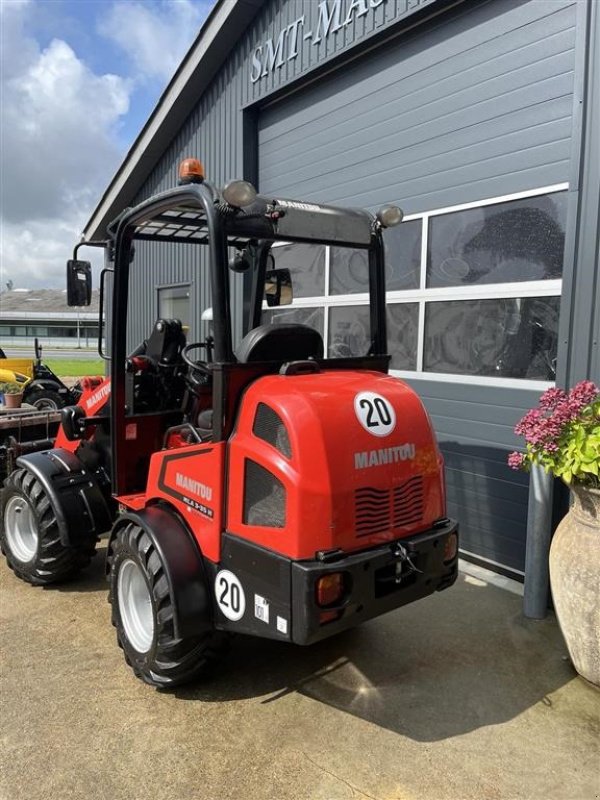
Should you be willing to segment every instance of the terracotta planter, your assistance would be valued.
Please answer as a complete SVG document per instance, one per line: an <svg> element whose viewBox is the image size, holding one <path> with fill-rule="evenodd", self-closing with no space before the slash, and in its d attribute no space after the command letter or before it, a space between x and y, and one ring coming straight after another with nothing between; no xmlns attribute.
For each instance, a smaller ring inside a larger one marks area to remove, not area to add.
<svg viewBox="0 0 600 800"><path fill-rule="evenodd" d="M23 397L23 393L16 394L12 394L4 393L4 404L6 408L20 408L22 403Z"/></svg>
<svg viewBox="0 0 600 800"><path fill-rule="evenodd" d="M593 684L600 687L600 490L578 488L572 491L573 502L570 510L560 523L553 538L550 551L550 579L556 614L574 666L579 674Z"/></svg>

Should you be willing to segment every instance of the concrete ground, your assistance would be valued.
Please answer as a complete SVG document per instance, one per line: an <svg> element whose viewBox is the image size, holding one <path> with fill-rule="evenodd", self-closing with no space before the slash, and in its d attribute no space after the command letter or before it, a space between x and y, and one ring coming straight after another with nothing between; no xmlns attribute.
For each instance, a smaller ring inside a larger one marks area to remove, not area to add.
<svg viewBox="0 0 600 800"><path fill-rule="evenodd" d="M18 582L2 562L0 572L3 657L1 677L2 799L7 800L226 800L233 797L242 800L441 800L496 799L595 800L600 797L600 693L575 676L554 618L537 623L523 619L520 596L463 573L454 588L399 610L327 642L307 648L239 637L215 679L170 693L160 693L136 680L125 664L111 628L103 575L102 554L79 580L59 589L40 590Z"/></svg>

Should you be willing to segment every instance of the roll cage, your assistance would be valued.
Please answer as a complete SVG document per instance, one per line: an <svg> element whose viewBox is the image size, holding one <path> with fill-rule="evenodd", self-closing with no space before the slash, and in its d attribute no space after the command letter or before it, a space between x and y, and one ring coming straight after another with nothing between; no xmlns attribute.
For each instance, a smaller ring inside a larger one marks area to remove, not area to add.
<svg viewBox="0 0 600 800"><path fill-rule="evenodd" d="M359 358L323 359L323 367L387 371L388 365L386 330L384 250L380 224L366 211L265 198L259 195L251 206L240 209L225 204L210 184L205 182L185 185L166 191L124 211L109 227L109 256L114 262L110 331L112 478L113 494L130 492L128 476L132 469L127 456L128 433L137 418L127 406L126 395L127 323L129 278L134 242L145 241L197 244L207 247L211 283L214 338L214 359L210 366L212 377L213 441L221 441L231 434L238 400L243 390L256 377L278 371L282 364L271 362L239 364L233 352L228 247L249 248L252 254L250 304L244 334L260 325L269 250L274 242L316 243L368 250L371 343L368 355Z"/></svg>

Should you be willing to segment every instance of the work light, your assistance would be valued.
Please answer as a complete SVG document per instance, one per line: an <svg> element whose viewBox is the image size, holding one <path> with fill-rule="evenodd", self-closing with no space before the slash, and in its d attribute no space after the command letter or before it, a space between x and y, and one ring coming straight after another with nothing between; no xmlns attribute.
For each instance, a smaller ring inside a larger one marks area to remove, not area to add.
<svg viewBox="0 0 600 800"><path fill-rule="evenodd" d="M391 205L385 205L378 210L376 217L382 227L387 228L395 226L402 222L403 216L403 212L399 207Z"/></svg>
<svg viewBox="0 0 600 800"><path fill-rule="evenodd" d="M249 181L237 180L228 183L223 189L222 194L225 201L231 206L239 208L251 205L256 200L257 192L253 185Z"/></svg>

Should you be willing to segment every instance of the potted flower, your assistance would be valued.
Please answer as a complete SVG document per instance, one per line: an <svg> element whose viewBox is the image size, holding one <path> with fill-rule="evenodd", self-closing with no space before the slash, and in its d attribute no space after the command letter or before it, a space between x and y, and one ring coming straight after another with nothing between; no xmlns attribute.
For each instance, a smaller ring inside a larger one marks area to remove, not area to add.
<svg viewBox="0 0 600 800"><path fill-rule="evenodd" d="M0 385L0 390L3 394L4 398L4 404L6 408L20 408L23 398L23 386L15 382L6 382L1 384Z"/></svg>
<svg viewBox="0 0 600 800"><path fill-rule="evenodd" d="M550 580L556 614L574 665L579 674L595 685L600 685L600 390L592 381L582 381L569 391L556 388L548 389L540 399L538 408L530 410L515 427L515 432L525 438L526 450L509 454L508 462L513 469L528 469L536 463L565 482L571 490L572 503L569 512L560 523L552 540L550 552Z"/></svg>

